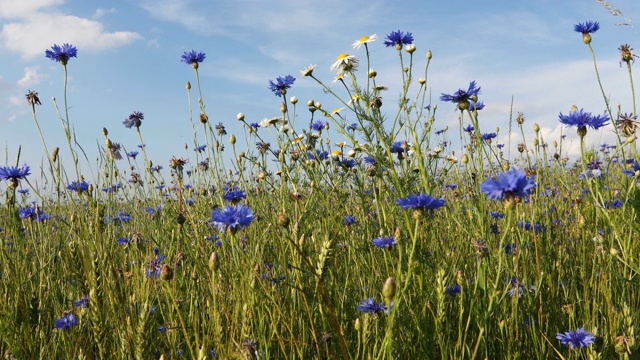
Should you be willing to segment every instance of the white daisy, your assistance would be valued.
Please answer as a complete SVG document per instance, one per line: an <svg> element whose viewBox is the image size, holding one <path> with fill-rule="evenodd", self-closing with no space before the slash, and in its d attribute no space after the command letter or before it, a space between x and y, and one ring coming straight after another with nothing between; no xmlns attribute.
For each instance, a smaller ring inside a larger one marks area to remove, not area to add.
<svg viewBox="0 0 640 360"><path fill-rule="evenodd" d="M377 34L375 34L368 36L364 36L352 44L353 48L356 49L360 48L363 44L369 43L374 41L378 39L378 38Z"/></svg>
<svg viewBox="0 0 640 360"><path fill-rule="evenodd" d="M355 71L359 64L359 59L355 56L350 55L345 53L338 56L337 61L331 65L330 70L334 71L338 70L339 73L343 73L349 71Z"/></svg>

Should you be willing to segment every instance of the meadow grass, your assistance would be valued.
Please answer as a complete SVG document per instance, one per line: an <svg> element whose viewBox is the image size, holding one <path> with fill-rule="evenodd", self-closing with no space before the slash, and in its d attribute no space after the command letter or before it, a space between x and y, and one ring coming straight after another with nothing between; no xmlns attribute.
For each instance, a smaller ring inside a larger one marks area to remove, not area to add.
<svg viewBox="0 0 640 360"><path fill-rule="evenodd" d="M470 358L505 359L637 358L640 298L638 225L640 160L635 145L636 116L611 109L598 117L575 108L560 120L575 128L581 143L581 158L569 159L563 151L564 138L544 139L536 126L532 138L526 139L524 114L513 114L508 131L522 136L516 157L509 159L494 133L483 133L481 92L478 83L441 97L442 105L457 108L460 128L437 130L437 106L431 104L428 75L431 52L418 59L411 34L398 31L387 36L385 54L398 57L402 91L395 104L376 81L371 50L378 36L362 37L353 47L364 47L365 58L342 54L332 67L338 75L331 85L314 76L315 65L301 71L341 106L329 111L313 99L303 104L290 94L296 79L289 75L270 82L271 90L280 97L280 116L250 125L240 113L237 120L246 134L227 134L225 124L211 125L197 73L206 56L201 52L185 52L181 60L195 69L194 89L187 85L188 94L197 89L197 106L190 110L194 150L168 160L166 172L148 159L146 146L125 154L103 129L105 144L94 167L99 175L90 180L78 164L88 155L74 137L65 90L63 111L58 111L70 151L50 150L41 131L47 164L39 174L28 174L27 168L2 167L5 200L0 212L0 352L7 358L170 358L385 359ZM619 143L588 148L589 133L605 125L615 129ZM75 55L70 46L50 49L46 55L66 68ZM145 115L134 112L124 122L144 142ZM26 94L37 126L38 93ZM597 31L588 23L580 25L585 37Z"/></svg>

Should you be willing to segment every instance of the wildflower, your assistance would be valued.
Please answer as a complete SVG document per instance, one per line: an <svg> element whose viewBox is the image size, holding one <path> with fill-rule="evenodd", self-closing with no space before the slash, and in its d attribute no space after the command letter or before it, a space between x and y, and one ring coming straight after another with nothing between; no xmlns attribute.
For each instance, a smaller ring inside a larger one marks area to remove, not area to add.
<svg viewBox="0 0 640 360"><path fill-rule="evenodd" d="M193 150L199 153L201 153L205 150L207 145L205 144L203 145L198 146Z"/></svg>
<svg viewBox="0 0 640 360"><path fill-rule="evenodd" d="M202 52L197 52L194 50L192 50L188 52L185 51L181 57L181 62L184 62L185 64L192 65L193 69L197 69L200 63L204 61L206 57L206 54Z"/></svg>
<svg viewBox="0 0 640 360"><path fill-rule="evenodd" d="M640 172L640 164L636 161L632 159L631 168L631 170L622 170L622 174L623 173L630 177L636 177L636 172L637 174L639 170Z"/></svg>
<svg viewBox="0 0 640 360"><path fill-rule="evenodd" d="M88 295L76 300L74 300L73 303L75 307L89 308L89 297Z"/></svg>
<svg viewBox="0 0 640 360"><path fill-rule="evenodd" d="M302 76L311 76L317 65L313 64L315 65L311 65L301 71L300 72Z"/></svg>
<svg viewBox="0 0 640 360"><path fill-rule="evenodd" d="M211 220L220 232L229 232L233 234L239 230L250 225L255 216L252 210L242 204L235 206L225 206L221 211L216 208L212 214Z"/></svg>
<svg viewBox="0 0 640 360"><path fill-rule="evenodd" d="M131 236L127 237L118 237L116 240L117 243L121 245L128 245L133 239L133 237ZM146 208L149 209L154 210L151 208Z"/></svg>
<svg viewBox="0 0 640 360"><path fill-rule="evenodd" d="M354 49L358 49L364 44L365 46L369 43L377 40L378 38L377 34L375 34L368 36L364 36L352 44L352 45Z"/></svg>
<svg viewBox="0 0 640 360"><path fill-rule="evenodd" d="M78 326L78 320L76 316L72 313L69 313L64 315L59 319L55 320L54 324L57 329L68 331L69 330L73 327Z"/></svg>
<svg viewBox="0 0 640 360"><path fill-rule="evenodd" d="M330 71L338 71L339 75L341 75L346 72L355 71L359 65L359 60L356 56L352 56L345 53L338 56L337 61L330 66Z"/></svg>
<svg viewBox="0 0 640 360"><path fill-rule="evenodd" d="M582 33L583 37L583 42L586 44L590 44L591 40L591 33L594 33L599 30L600 27L598 22L590 21L586 21L588 22L575 24L574 27L574 31L581 33Z"/></svg>
<svg viewBox="0 0 640 360"><path fill-rule="evenodd" d="M29 104L33 106L38 105L42 105L39 99L38 94L37 92L29 90L27 94L25 95Z"/></svg>
<svg viewBox="0 0 640 360"><path fill-rule="evenodd" d="M373 244L377 247L382 249L389 248L394 245L398 245L398 244L395 240L394 236L389 236L391 237L379 237L372 240Z"/></svg>
<svg viewBox="0 0 640 360"><path fill-rule="evenodd" d="M128 153L127 152L127 156L134 159L134 161L136 157L139 153L136 151L132 151Z"/></svg>
<svg viewBox="0 0 640 360"><path fill-rule="evenodd" d="M17 187L20 180L24 180L30 173L30 167L25 164L21 167L13 166L0 166L0 180L5 180L9 181L12 187Z"/></svg>
<svg viewBox="0 0 640 360"><path fill-rule="evenodd" d="M476 81L471 81L469 87L467 90L460 89L452 94L441 94L440 100L442 101L455 103L458 105L458 109L463 110L469 109L471 105L469 101L473 100L475 104L478 95L481 89L480 87L476 87Z"/></svg>
<svg viewBox="0 0 640 360"><path fill-rule="evenodd" d="M369 297L369 298L361 301L357 308L358 311L365 313L376 315L376 316L382 313L388 314L388 309L383 302L377 303L376 302L373 297Z"/></svg>
<svg viewBox="0 0 640 360"><path fill-rule="evenodd" d="M358 129L358 125L357 123L353 123L349 125L346 128L347 131L354 131Z"/></svg>
<svg viewBox="0 0 640 360"><path fill-rule="evenodd" d="M445 200L442 198L434 198L427 194L422 193L417 195L414 194L410 195L406 198L397 199L395 204L399 205L405 209L422 210L433 210L445 206Z"/></svg>
<svg viewBox="0 0 640 360"><path fill-rule="evenodd" d="M580 328L574 331L573 330L563 333L557 333L556 337L562 344L567 346L571 349L586 347L594 343L596 337L583 328Z"/></svg>
<svg viewBox="0 0 640 360"><path fill-rule="evenodd" d="M482 135L483 140L490 142L490 140L496 138L497 136L497 134L495 133L486 133Z"/></svg>
<svg viewBox="0 0 640 360"><path fill-rule="evenodd" d="M633 49L630 45L626 44L622 44L618 49L621 53L621 56L620 67L623 61L627 63L627 64L635 62L635 58L639 57L633 53Z"/></svg>
<svg viewBox="0 0 640 360"><path fill-rule="evenodd" d="M21 194L25 195L29 193L29 189L18 189L17 192Z"/></svg>
<svg viewBox="0 0 640 360"><path fill-rule="evenodd" d="M343 223L345 226L349 226L355 224L356 222L356 217L351 215L346 215L345 217L344 215Z"/></svg>
<svg viewBox="0 0 640 360"><path fill-rule="evenodd" d="M77 48L67 43L66 43L61 46L57 45L57 44L52 46L51 50L45 50L45 56L50 59L54 61L58 62L65 66L70 58L77 57Z"/></svg>
<svg viewBox="0 0 640 360"><path fill-rule="evenodd" d="M389 35L388 34L384 43L386 47L395 46L397 50L402 50L403 45L409 45L413 43L413 35L409 32L405 33L399 30L397 31L392 31Z"/></svg>
<svg viewBox="0 0 640 360"><path fill-rule="evenodd" d="M404 146L405 146L405 142L401 141L395 141L397 142L393 142L390 148L390 152L393 153L401 154L402 153L405 151Z"/></svg>
<svg viewBox="0 0 640 360"><path fill-rule="evenodd" d="M243 190L234 189L229 191L228 191L223 197L225 201L230 202L233 204L235 204L246 198L246 194Z"/></svg>
<svg viewBox="0 0 640 360"><path fill-rule="evenodd" d="M461 293L461 287L459 284L455 284L450 286L449 286L445 289L445 293L450 296L455 296Z"/></svg>
<svg viewBox="0 0 640 360"><path fill-rule="evenodd" d="M320 161L328 159L329 156L328 151L321 151L316 149L316 153L314 154L313 152L309 151L307 152L309 160L318 160Z"/></svg>
<svg viewBox="0 0 640 360"><path fill-rule="evenodd" d="M135 111L129 115L122 123L126 126L124 127L130 128L134 127L138 128L141 126L141 122L144 118L144 116L142 112Z"/></svg>
<svg viewBox="0 0 640 360"><path fill-rule="evenodd" d="M281 117L275 117L271 118L266 118L262 120L259 124L260 127L266 128L272 125L274 125L280 123L284 123L284 119Z"/></svg>
<svg viewBox="0 0 640 360"><path fill-rule="evenodd" d="M313 122L311 125L311 130L321 132L327 126L327 122L319 120L320 121Z"/></svg>
<svg viewBox="0 0 640 360"><path fill-rule="evenodd" d="M225 126L220 122L215 126L215 127L217 131L218 135L225 135L227 134Z"/></svg>
<svg viewBox="0 0 640 360"><path fill-rule="evenodd" d="M624 113L619 115L619 119L615 123L618 128L622 133L626 137L632 136L635 132L638 126L637 115Z"/></svg>
<svg viewBox="0 0 640 360"><path fill-rule="evenodd" d="M87 181L81 180L83 181L72 181L69 185L68 183L67 189L70 191L75 191L79 193L85 192L88 191L89 187L89 183L85 182Z"/></svg>
<svg viewBox="0 0 640 360"><path fill-rule="evenodd" d="M586 164L586 170L579 175L580 179L595 179L602 178L603 176L602 169L601 165L603 164L601 162L596 160L592 160L592 161Z"/></svg>
<svg viewBox="0 0 640 360"><path fill-rule="evenodd" d="M518 202L520 198L527 198L530 192L535 186L535 177L527 178L525 171L521 169L500 173L496 179L487 179L480 185L480 189L483 193L487 194L490 199L505 201L505 205L510 208Z"/></svg>
<svg viewBox="0 0 640 360"><path fill-rule="evenodd" d="M466 132L470 133L474 131L476 129L471 125L469 125L463 129Z"/></svg>
<svg viewBox="0 0 640 360"><path fill-rule="evenodd" d="M575 105L571 112L567 115L559 114L559 118L561 123L567 126L574 126L578 128L578 133L582 138L586 133L587 129L585 128L588 126L596 130L603 126L608 125L609 118L606 114L606 112L602 115L593 116L591 113L586 112L582 109L578 110Z"/></svg>
<svg viewBox="0 0 640 360"><path fill-rule="evenodd" d="M357 161L355 159L349 158L351 159L337 159L336 162L337 165L345 168L350 169L358 165Z"/></svg>
<svg viewBox="0 0 640 360"><path fill-rule="evenodd" d="M296 79L292 75L288 75L284 77L277 77L275 83L271 80L269 80L269 88L276 96L281 97L286 94L287 89L288 89L292 86Z"/></svg>

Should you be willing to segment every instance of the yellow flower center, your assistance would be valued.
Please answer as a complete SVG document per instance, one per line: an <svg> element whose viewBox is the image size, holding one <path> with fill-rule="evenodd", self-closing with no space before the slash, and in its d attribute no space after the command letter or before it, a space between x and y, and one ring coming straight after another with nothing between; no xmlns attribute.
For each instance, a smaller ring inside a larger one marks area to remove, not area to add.
<svg viewBox="0 0 640 360"><path fill-rule="evenodd" d="M368 36L364 36L360 38L359 41L360 43L364 43L366 42L371 38Z"/></svg>
<svg viewBox="0 0 640 360"><path fill-rule="evenodd" d="M339 55L337 59L337 60L341 60L349 56L350 55L346 53L342 53L344 54Z"/></svg>
<svg viewBox="0 0 640 360"><path fill-rule="evenodd" d="M334 150L332 154L335 156L339 156L342 155L342 152L337 150L335 152Z"/></svg>

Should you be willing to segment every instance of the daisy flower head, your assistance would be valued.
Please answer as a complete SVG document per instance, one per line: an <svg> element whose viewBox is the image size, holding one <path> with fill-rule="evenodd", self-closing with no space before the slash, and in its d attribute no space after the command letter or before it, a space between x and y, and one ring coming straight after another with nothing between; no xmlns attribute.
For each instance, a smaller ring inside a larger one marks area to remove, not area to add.
<svg viewBox="0 0 640 360"><path fill-rule="evenodd" d="M300 71L301 75L304 76L310 76L314 73L313 72L317 66L318 65L313 64L311 65L310 65L306 68Z"/></svg>
<svg viewBox="0 0 640 360"><path fill-rule="evenodd" d="M366 47L366 44L370 43L377 40L378 38L377 34L375 34L368 36L364 36L352 44L352 45L354 49L358 49L364 44Z"/></svg>
<svg viewBox="0 0 640 360"><path fill-rule="evenodd" d="M567 346L571 349L586 347L594 343L595 341L595 336L583 328L580 328L576 330L571 330L567 332L563 333L557 333L556 337L562 344Z"/></svg>
<svg viewBox="0 0 640 360"><path fill-rule="evenodd" d="M582 33L583 37L583 42L586 44L590 44L591 40L591 33L595 33L599 30L600 26L598 22L591 21L587 21L584 23L579 23L575 25L574 26L574 31L581 33Z"/></svg>
<svg viewBox="0 0 640 360"><path fill-rule="evenodd" d="M567 115L559 114L559 119L561 123L567 126L574 126L578 128L578 132L579 136L584 137L587 131L587 125L595 130L608 124L609 118L606 114L606 112L602 115L597 115L595 116L590 113L586 112L582 109L579 110L574 106L571 112Z"/></svg>
<svg viewBox="0 0 640 360"><path fill-rule="evenodd" d="M441 94L440 100L445 102L449 102L456 103L459 110L465 110L470 108L470 100L475 103L477 101L477 97L481 89L482 88L478 87L475 81L471 81L469 86L467 90L460 89L452 94Z"/></svg>
<svg viewBox="0 0 640 360"><path fill-rule="evenodd" d="M495 179L486 179L480 186L480 190L487 195L490 199L499 200L503 200L507 209L513 209L516 203L522 199L527 198L532 189L535 187L535 177L527 178L525 171L520 169L502 173Z"/></svg>
<svg viewBox="0 0 640 360"><path fill-rule="evenodd" d="M207 55L203 52L198 52L194 50L188 51L190 52L185 51L181 57L181 62L182 62L188 65L192 65L193 69L197 69L200 63L204 61Z"/></svg>
<svg viewBox="0 0 640 360"><path fill-rule="evenodd" d="M384 43L386 47L395 46L396 50L401 50L404 45L409 45L413 43L413 35L409 32L405 33L399 30L397 31L392 31L389 35L388 34Z"/></svg>
<svg viewBox="0 0 640 360"><path fill-rule="evenodd" d="M337 56L337 61L333 63L330 67L330 71L338 71L339 75L346 72L355 71L359 65L359 59L355 56L350 55L346 53Z"/></svg>
<svg viewBox="0 0 640 360"><path fill-rule="evenodd" d="M288 75L284 77L277 77L275 82L269 79L269 89L273 92L275 96L281 97L286 94L287 90L292 86L296 79L292 75Z"/></svg>
<svg viewBox="0 0 640 360"><path fill-rule="evenodd" d="M61 46L56 44L52 46L52 48L45 51L45 56L50 59L54 61L58 62L65 66L70 58L74 58L77 57L77 48L74 46L66 43Z"/></svg>

